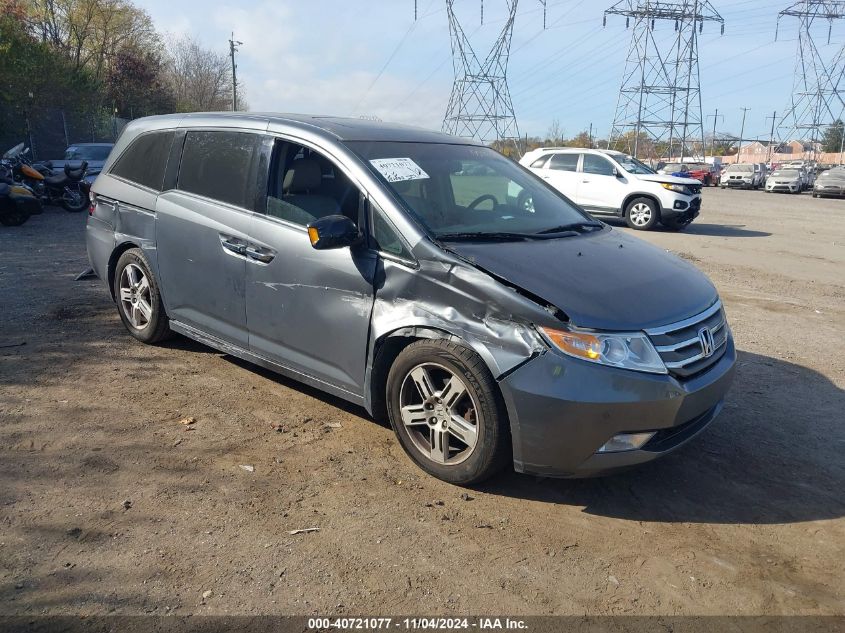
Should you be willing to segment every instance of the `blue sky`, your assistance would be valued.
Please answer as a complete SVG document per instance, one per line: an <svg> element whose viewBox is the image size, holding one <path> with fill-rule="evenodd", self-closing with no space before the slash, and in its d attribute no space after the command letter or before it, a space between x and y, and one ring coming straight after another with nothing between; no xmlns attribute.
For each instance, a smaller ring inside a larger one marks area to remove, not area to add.
<svg viewBox="0 0 845 633"><path fill-rule="evenodd" d="M239 58L239 76L253 110L378 116L382 119L439 128L452 84L452 63L445 0L418 0L420 18L414 23L412 0L136 0L137 4L149 11L161 31L192 34L207 46L226 51L231 30L243 44ZM521 133L543 135L556 118L570 137L592 124L600 137L609 133L630 38L623 17L611 16L603 29L602 13L614 0L548 0L547 30L542 29L542 10L537 0L519 0L508 79ZM704 116L719 110L718 132L739 134L743 106L748 109L745 138L768 137L771 122L765 118L786 107L792 88L798 26L795 18L784 18L775 42L776 14L794 0L711 0L726 22L726 34L720 37L718 25L707 24L700 38L700 65ZM456 0L456 10L481 57L502 27L506 0L485 0L485 26L480 26L480 0ZM832 57L845 39L845 24L833 28L832 44L821 46L822 54ZM668 38L672 38L673 24L657 27ZM818 44L826 43L826 25L819 28Z"/></svg>

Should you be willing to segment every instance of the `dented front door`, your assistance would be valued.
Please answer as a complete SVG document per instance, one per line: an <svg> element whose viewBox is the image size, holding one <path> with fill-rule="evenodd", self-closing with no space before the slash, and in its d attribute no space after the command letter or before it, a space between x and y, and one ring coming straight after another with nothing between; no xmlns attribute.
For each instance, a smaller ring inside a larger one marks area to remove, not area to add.
<svg viewBox="0 0 845 633"><path fill-rule="evenodd" d="M305 228L272 217L255 214L250 238L260 252L247 264L246 283L246 299L250 349L260 356L357 395L363 394L369 328L373 302L373 281L377 258L375 253L364 248L316 251L312 248Z"/></svg>

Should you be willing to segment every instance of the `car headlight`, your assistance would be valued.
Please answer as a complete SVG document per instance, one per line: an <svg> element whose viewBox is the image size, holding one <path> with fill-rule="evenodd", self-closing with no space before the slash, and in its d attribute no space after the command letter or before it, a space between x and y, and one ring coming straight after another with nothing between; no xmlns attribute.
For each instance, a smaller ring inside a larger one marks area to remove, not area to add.
<svg viewBox="0 0 845 633"><path fill-rule="evenodd" d="M667 190L687 195L691 195L686 185L677 184L669 183L661 183L662 187Z"/></svg>
<svg viewBox="0 0 845 633"><path fill-rule="evenodd" d="M642 333L609 333L581 330L574 328L556 329L542 327L538 328L548 342L566 355L599 364L638 371L662 374L669 373L650 340Z"/></svg>

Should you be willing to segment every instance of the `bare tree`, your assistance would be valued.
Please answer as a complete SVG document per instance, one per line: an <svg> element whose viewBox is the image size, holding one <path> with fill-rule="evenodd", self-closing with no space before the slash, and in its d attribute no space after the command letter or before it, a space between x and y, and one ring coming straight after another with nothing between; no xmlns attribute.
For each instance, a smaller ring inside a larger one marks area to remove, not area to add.
<svg viewBox="0 0 845 633"><path fill-rule="evenodd" d="M564 130L556 117L552 121L546 135L548 143L553 146L563 145L565 140L564 135Z"/></svg>
<svg viewBox="0 0 845 633"><path fill-rule="evenodd" d="M225 54L205 48L189 35L169 40L167 47L166 74L170 87L176 98L177 109L181 112L230 110L232 101L232 81L230 61ZM242 86L238 83L240 109L246 109L242 96Z"/></svg>

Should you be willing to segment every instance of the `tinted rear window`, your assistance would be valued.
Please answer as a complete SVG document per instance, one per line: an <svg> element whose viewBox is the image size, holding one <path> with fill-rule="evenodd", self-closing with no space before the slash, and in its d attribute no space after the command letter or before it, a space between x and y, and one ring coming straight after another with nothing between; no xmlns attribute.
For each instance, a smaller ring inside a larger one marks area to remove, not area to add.
<svg viewBox="0 0 845 633"><path fill-rule="evenodd" d="M551 159L549 166L550 169L564 171L576 171L579 158L579 154L573 153L569 153L565 154L554 154Z"/></svg>
<svg viewBox="0 0 845 633"><path fill-rule="evenodd" d="M142 135L135 139L119 158L111 170L111 174L152 189L160 191L162 187L166 166L175 132L166 132L155 132Z"/></svg>
<svg viewBox="0 0 845 633"><path fill-rule="evenodd" d="M241 207L253 209L255 200L255 163L258 159L261 139L260 135L242 132L188 131L183 150L178 182L178 189Z"/></svg>

